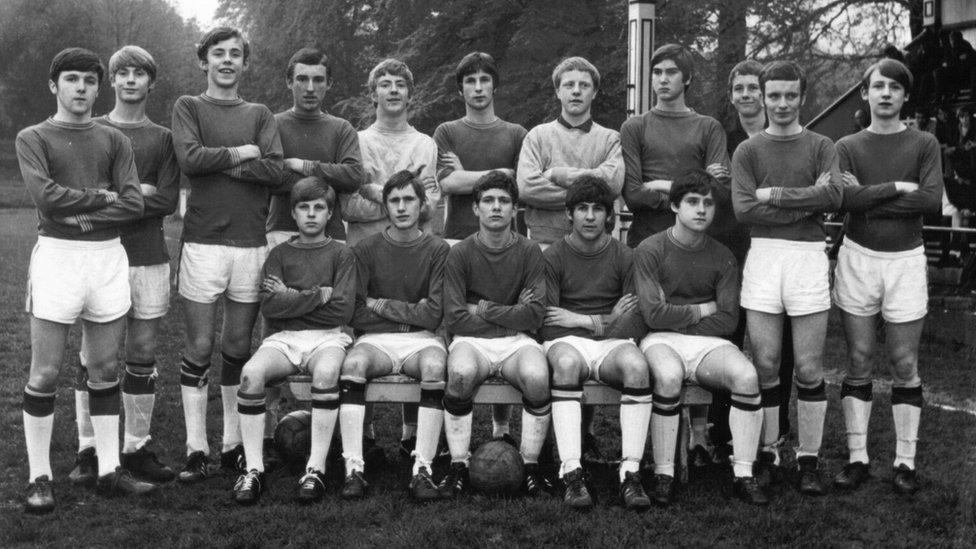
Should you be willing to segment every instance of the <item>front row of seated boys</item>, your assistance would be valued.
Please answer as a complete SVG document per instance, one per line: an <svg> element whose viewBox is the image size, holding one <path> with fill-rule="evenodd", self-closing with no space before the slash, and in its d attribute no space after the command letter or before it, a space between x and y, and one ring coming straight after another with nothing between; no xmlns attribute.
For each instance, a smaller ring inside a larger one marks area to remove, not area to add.
<svg viewBox="0 0 976 549"><path fill-rule="evenodd" d="M379 376L400 372L420 381L421 391L410 493L418 501L452 498L467 490L474 391L489 377L500 376L523 393L521 452L525 465L523 492L533 496L553 489L537 463L552 420L561 466L559 471L565 504L583 509L593 506L581 462L581 405L584 382L592 379L620 389L621 464L619 470L620 499L629 510L672 502L681 386L685 380L732 393L729 422L733 438L734 493L755 506L770 502L752 475L762 420L757 372L742 352L725 338L737 324L739 275L732 253L704 233L714 218L717 180L698 169L676 179L670 197L676 223L631 250L609 234L614 222L613 193L604 180L590 176L580 178L568 191L565 210L573 232L545 250L511 229L519 194L515 179L499 170L483 175L474 190L473 208L480 230L453 247L421 229L429 210L422 181L413 172L400 171L385 184L382 195L391 225L349 249L324 234L336 202L334 191L318 178L308 177L295 184L290 203L300 234L272 250L264 266L260 306L273 333L243 368L238 404L247 468L234 485L234 499L241 504L255 504L267 486L262 455L265 414L265 383L301 372L312 376L311 452L296 495L300 502L315 502L324 496L326 460L338 420L346 472L340 496L353 500L367 494L362 447L366 383ZM432 465L443 426L450 453L451 467L438 484L432 477ZM654 476L651 493L646 493L639 470L649 429L653 448ZM344 328L356 331L354 344Z"/></svg>

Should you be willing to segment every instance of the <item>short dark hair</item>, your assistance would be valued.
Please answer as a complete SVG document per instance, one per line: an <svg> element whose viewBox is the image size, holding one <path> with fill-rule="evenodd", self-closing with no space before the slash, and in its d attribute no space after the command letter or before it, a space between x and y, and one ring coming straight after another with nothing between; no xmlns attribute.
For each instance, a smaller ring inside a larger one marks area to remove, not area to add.
<svg viewBox="0 0 976 549"><path fill-rule="evenodd" d="M884 58L868 67L862 75L861 84L861 89L866 91L869 88L871 75L876 71L883 76L896 81L905 89L906 95L910 93L913 88L913 75L906 65L900 61L890 58Z"/></svg>
<svg viewBox="0 0 976 549"><path fill-rule="evenodd" d="M316 176L309 176L298 180L293 187L290 196L290 205L293 210L298 203L321 199L325 200L330 212L334 212L336 201L336 196L334 190L323 180Z"/></svg>
<svg viewBox="0 0 976 549"><path fill-rule="evenodd" d="M109 61L109 73L113 78L115 73L126 67L133 67L144 70L149 76L151 81L155 82L157 75L157 65L152 55L147 51L141 47L134 45L126 45L121 48L112 55Z"/></svg>
<svg viewBox="0 0 976 549"><path fill-rule="evenodd" d="M322 65L326 70L326 78L330 82L332 73L331 64L327 56L316 48L310 47L306 47L299 50L293 54L288 63L286 70L286 78L290 83L293 79L296 64L315 65Z"/></svg>
<svg viewBox="0 0 976 549"><path fill-rule="evenodd" d="M571 213L580 203L593 203L603 206L607 214L606 231L612 230L615 222L614 205L615 196L604 179L594 175L582 175L567 189L566 200L566 210Z"/></svg>
<svg viewBox="0 0 976 549"><path fill-rule="evenodd" d="M60 51L54 57L50 66L49 76L51 81L57 83L61 72L69 71L92 72L97 74L99 85L103 81L105 74L105 68L97 54L85 48L71 47Z"/></svg>
<svg viewBox="0 0 976 549"><path fill-rule="evenodd" d="M661 46L654 51L650 60L650 67L653 71L654 66L666 60L673 61L682 74L684 83L687 88L694 74L694 59L690 51L683 46L674 43L670 43Z"/></svg>
<svg viewBox="0 0 976 549"><path fill-rule="evenodd" d="M801 95L805 95L807 81L805 73L801 67L796 63L792 61L773 61L764 66L759 76L760 89L764 95L766 82L775 80L786 81L799 81Z"/></svg>
<svg viewBox="0 0 976 549"><path fill-rule="evenodd" d="M495 61L492 56L486 53L477 51L465 55L456 67L455 75L456 83L458 90L462 90L463 79L468 75L482 71L491 76L493 85L497 89L500 85L500 81Z"/></svg>
<svg viewBox="0 0 976 549"><path fill-rule="evenodd" d="M370 93L376 91L377 80L384 75L387 74L404 78L406 81L409 95L412 99L414 88L414 77L407 64L397 59L389 58L378 63L369 73L367 85Z"/></svg>
<svg viewBox="0 0 976 549"><path fill-rule="evenodd" d="M599 90L601 81L601 77L599 71L593 64L583 57L569 57L560 61L554 69L551 77L555 89L558 91L560 84L562 75L567 72L572 70L576 70L590 74L595 89Z"/></svg>
<svg viewBox="0 0 976 549"><path fill-rule="evenodd" d="M250 50L248 41L244 36L241 30L230 27L218 27L209 31L202 37L200 42L197 46L197 56L200 61L206 61L210 48L220 42L232 38L237 38L241 40L243 52L243 60L245 63L248 61Z"/></svg>
<svg viewBox="0 0 976 549"><path fill-rule="evenodd" d="M493 189L501 189L509 194L513 202L517 202L519 197L518 187L514 178L499 170L492 170L479 178L473 189L474 202L479 202L483 194L487 191Z"/></svg>
<svg viewBox="0 0 976 549"><path fill-rule="evenodd" d="M411 186L419 199L421 204L425 204L427 200L425 188L423 182L420 178L420 174L426 166L424 165L412 171L408 170L402 170L395 173L386 181L382 190L382 201L385 204L390 194L394 190Z"/></svg>
<svg viewBox="0 0 976 549"><path fill-rule="evenodd" d="M762 64L754 60L746 60L736 64L730 71L728 79L728 83L729 93L732 89L734 79L739 76L745 76L749 75L759 77L763 68Z"/></svg>
<svg viewBox="0 0 976 549"><path fill-rule="evenodd" d="M715 198L718 193L716 191L719 187L719 183L716 178L704 170L696 168L683 172L673 181L669 199L672 205L678 207L686 194L693 193L704 195L711 193Z"/></svg>

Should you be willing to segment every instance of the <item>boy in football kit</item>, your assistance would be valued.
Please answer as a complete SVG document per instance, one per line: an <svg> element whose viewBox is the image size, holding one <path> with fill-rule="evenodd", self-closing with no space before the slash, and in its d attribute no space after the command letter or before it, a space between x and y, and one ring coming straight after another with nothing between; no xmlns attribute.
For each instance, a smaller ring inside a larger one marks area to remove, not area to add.
<svg viewBox="0 0 976 549"><path fill-rule="evenodd" d="M311 374L312 381L311 447L305 473L299 480L297 499L301 504L318 501L324 494L326 461L339 409L339 375L346 348L352 339L341 329L351 320L355 297L355 259L349 249L326 234L327 221L336 204L335 192L319 178L314 176L296 181L291 194L292 214L299 228L299 235L271 250L262 270L261 295L261 310L271 333L243 368L240 389L236 396L247 471L239 477L233 488L234 498L241 505L255 504L266 487L262 449L266 408L265 383L298 373Z"/></svg>
<svg viewBox="0 0 976 549"><path fill-rule="evenodd" d="M519 193L514 179L500 171L492 171L482 177L474 189L475 201L472 207L479 220L480 230L452 248L447 259L444 278L444 323L453 340L449 348L444 406L445 430L452 461L450 469L438 486L444 498L452 498L467 490L474 391L490 376L499 375L520 390L523 396L522 428L520 450L525 466L523 489L529 496L552 490L539 469L538 458L548 430L550 407L549 370L541 345L525 333L541 326L544 315L545 284L544 261L538 245L511 230Z"/></svg>
<svg viewBox="0 0 976 549"><path fill-rule="evenodd" d="M459 93L465 104L465 117L443 123L434 130L433 138L438 147L437 179L446 200L444 237L449 243L454 244L479 230L478 221L472 210L473 188L481 176L492 170L498 170L514 177L520 151L527 131L520 125L504 121L495 114L494 93L500 86L500 79L494 59L488 53L472 52L462 58L455 71L455 80ZM493 417L493 438L512 441L509 425L511 405L492 405Z"/></svg>
<svg viewBox="0 0 976 549"><path fill-rule="evenodd" d="M357 268L357 288L355 312L351 324L359 337L343 363L340 383L341 397L340 418L346 473L342 496L348 500L364 497L367 485L363 476L363 427L366 383L376 377L401 372L420 381L421 389L410 493L417 502L438 499L439 494L431 473L443 420L444 381L447 350L442 338L435 334L441 322L444 264L450 247L447 242L420 229L420 217L426 198L424 185L416 172L400 171L384 184L383 197L390 224L388 228L357 243L354 249Z"/></svg>
<svg viewBox="0 0 976 549"><path fill-rule="evenodd" d="M105 71L97 55L82 48L68 48L55 55L50 68L49 90L57 99L57 112L47 120L17 133L16 149L23 179L38 212L38 241L31 256L27 308L31 316L31 360L29 376L23 395L23 417L29 472L25 512L46 513L54 509L50 453L56 386L71 324L82 318L82 347L87 350L89 409L98 464L96 486L102 492L140 494L155 490L155 485L135 480L119 463L119 386L116 356L125 325L123 318L131 307L127 257L120 241L118 227L139 218L143 212L143 199L129 141L120 131L92 122L90 113Z"/></svg>
<svg viewBox="0 0 976 549"><path fill-rule="evenodd" d="M290 193L292 187L299 179L310 176L320 177L337 193L355 192L362 182L363 171L357 133L349 122L322 110L323 101L332 83L331 63L321 51L313 48L302 48L294 53L288 62L285 72L285 82L293 96L293 107L275 115L284 158L281 187L272 190L266 227L268 250L298 235L298 227L291 214ZM272 452L280 392L277 386L267 388L266 437L265 450ZM326 235L345 243L346 233L338 203L329 217Z"/></svg>
<svg viewBox="0 0 976 549"><path fill-rule="evenodd" d="M530 238L544 248L570 233L570 225L565 215L566 190L582 175L592 175L602 178L617 197L623 185L624 172L619 133L595 123L591 116L591 105L600 87L600 73L590 62L580 56L563 59L552 72L552 82L561 105L561 113L555 121L538 125L527 133L519 157L517 177L521 199L526 206L525 218Z"/></svg>
<svg viewBox="0 0 976 549"><path fill-rule="evenodd" d="M444 224L430 216L440 198L440 192L436 181L437 147L433 140L410 125L408 121L408 106L414 90L414 79L409 67L400 60L386 59L377 64L370 72L367 85L370 91L370 97L375 107L376 121L358 134L365 176L358 192L340 194L341 210L348 224L347 242L351 246L370 235L382 232L389 221L383 210L382 190L385 183L395 173L402 170L414 171L420 169L427 196L426 206L420 225L426 228L428 220L432 221L429 228L438 235Z"/></svg>
<svg viewBox="0 0 976 549"><path fill-rule="evenodd" d="M629 118L621 127L620 136L625 168L624 199L634 218L628 232L627 244L634 248L645 238L672 226L674 219L668 196L672 180L686 169L702 168L727 183L729 160L727 155L724 131L718 121L711 117L699 114L686 105L686 92L694 78L694 60L689 50L677 44L665 44L655 50L650 60L652 87L656 96L655 106L647 113Z"/></svg>
<svg viewBox="0 0 976 549"><path fill-rule="evenodd" d="M567 190L566 213L572 223L572 232L545 250L547 301L546 316L540 334L552 374L552 421L561 460L560 476L564 486L563 500L569 507L585 509L593 506L581 462L581 431L583 384L587 379L594 379L621 389L620 412L622 458L619 473L621 499L628 509L644 509L651 505L642 485L639 469L644 450L651 413L651 391L648 365L633 340L647 332L638 311L633 279L632 250L611 236L615 194L602 179L585 174Z"/></svg>
<svg viewBox="0 0 976 549"><path fill-rule="evenodd" d="M286 83L293 96L293 107L275 115L284 157L283 184L272 194L266 228L269 249L298 235L298 228L292 216L289 204L291 187L301 178L312 176L320 177L337 193L351 193L358 190L363 178L363 169L357 133L349 122L323 111L322 104L332 83L331 63L321 51L313 48L302 48L292 55L285 71ZM346 234L338 206L329 219L326 235L345 242Z"/></svg>
<svg viewBox="0 0 976 549"><path fill-rule="evenodd" d="M685 380L731 393L730 428L732 432L734 488L736 496L753 505L767 505L769 500L752 475L762 421L758 375L754 367L736 345L726 338L736 327L739 312L738 299L739 272L732 253L705 232L715 217L715 190L719 188L718 180L703 170L692 170L676 177L669 195L675 217L674 227L643 240L634 252L635 277L641 313L652 332L643 339L640 346L651 368L654 389L651 431L656 482L651 496L656 504L665 506L671 503L674 474L674 458L677 439L681 387Z"/></svg>
<svg viewBox="0 0 976 549"><path fill-rule="evenodd" d="M184 225L179 272L179 291L184 300L186 342L181 365L181 391L187 435L187 460L177 479L184 482L199 482L208 476L209 447L206 434L207 393L217 300L224 294L224 314L221 333L221 391L223 414L221 465L225 471L241 472L243 446L235 405L241 371L250 354L251 335L258 312L261 267L267 254L265 229L270 191L279 185L282 177L282 150L274 117L266 106L246 102L238 96L239 83L248 66L249 45L238 29L219 27L204 35L197 50L199 67L207 74L207 91L197 96L181 96L174 105L172 129L177 158L191 189Z"/></svg>
<svg viewBox="0 0 976 549"><path fill-rule="evenodd" d="M876 316L880 312L885 322L885 345L893 379L891 403L896 437L893 486L898 493L913 494L919 487L915 464L916 445L923 397L918 370L918 348L927 307L927 265L922 238L922 215L939 211L942 193L942 174L939 144L932 134L906 127L899 117L913 83L912 74L900 61L885 59L870 66L863 75L861 93L871 109L871 123L865 130L839 140L836 147L843 176L855 184L844 187L844 210L849 212L845 222L846 232L835 271L834 301L842 312L850 362L841 390L850 461L834 479L834 485L843 489L857 489L869 476L867 433L871 409L873 360L876 349ZM880 203L871 199L872 191L882 191L888 199Z"/></svg>
<svg viewBox="0 0 976 549"><path fill-rule="evenodd" d="M124 432L121 461L124 467L135 475L153 482L168 482L176 476L174 470L163 464L147 446L155 398L156 369L155 364L156 335L162 318L168 312L170 296L169 257L162 228L163 218L176 210L179 193L179 171L169 130L150 121L146 116L147 99L156 82L157 67L152 55L142 48L130 45L115 52L109 61L109 76L115 92L115 106L109 114L96 118L96 122L120 130L131 142L144 201L144 212L141 218L118 229L128 258L132 308L127 312L124 374L121 386L123 407L125 411ZM94 447L92 422L88 414L87 371L87 351L84 347L80 353L79 382L75 392L76 416L79 435L79 451L74 469L68 477L75 483L91 483L98 468Z"/></svg>
<svg viewBox="0 0 976 549"><path fill-rule="evenodd" d="M821 212L835 211L840 208L843 193L834 147L828 138L802 128L798 115L805 98L806 78L801 68L793 62L774 62L765 66L758 78L770 127L739 145L732 158L733 203L737 219L750 225L751 243L742 275L741 306L747 310L747 329L762 390L763 425L762 446L757 463L759 480L764 484L778 465L779 409L783 404L779 387L779 367L784 313L791 317L797 391L799 491L807 495L822 495L826 491L819 474L819 453L827 404L823 375L823 359L830 299L828 269Z"/></svg>

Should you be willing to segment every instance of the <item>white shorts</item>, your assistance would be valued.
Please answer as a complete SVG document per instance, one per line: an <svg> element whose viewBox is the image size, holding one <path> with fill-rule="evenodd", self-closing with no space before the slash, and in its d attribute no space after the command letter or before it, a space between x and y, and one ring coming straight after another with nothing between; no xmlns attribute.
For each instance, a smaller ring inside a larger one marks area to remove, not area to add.
<svg viewBox="0 0 976 549"><path fill-rule="evenodd" d="M351 337L343 332L339 327L326 330L307 330L285 331L278 332L264 339L259 348L276 349L285 355L291 364L297 368L301 374L309 374L308 365L309 359L318 351L325 348L335 348L344 350L352 341ZM340 363L336 368L342 368Z"/></svg>
<svg viewBox="0 0 976 549"><path fill-rule="evenodd" d="M39 236L31 256L29 267L26 310L37 318L63 324L73 324L78 318L97 323L106 323L125 316L131 305L127 255L118 238L105 241L77 241Z"/></svg>
<svg viewBox="0 0 976 549"><path fill-rule="evenodd" d="M588 378L601 382L599 373L600 367L609 355L618 348L628 344L633 345L632 341L624 339L612 339L598 340L577 336L567 336L543 342L543 350L548 359L549 350L555 345L560 343L568 345L578 352L582 357L588 369Z"/></svg>
<svg viewBox="0 0 976 549"><path fill-rule="evenodd" d="M184 243L181 253L178 285L180 296L198 303L214 303L221 294L226 294L227 298L239 303L255 303L259 301L259 290L262 268L268 252L268 246L252 247L241 247L194 243Z"/></svg>
<svg viewBox="0 0 976 549"><path fill-rule="evenodd" d="M790 316L801 316L830 310L829 263L823 241L803 242L775 239L753 238L743 269L740 303L743 308L772 314L780 314L784 312Z"/></svg>
<svg viewBox="0 0 976 549"><path fill-rule="evenodd" d="M498 338L484 338L465 336L455 336L448 350L453 351L460 344L466 344L472 346L479 355L489 363L490 370L489 375L494 376L499 374L503 362L514 355L522 349L528 347L535 347L542 353L542 348L540 344L528 336L520 333L515 335Z"/></svg>
<svg viewBox="0 0 976 549"><path fill-rule="evenodd" d="M267 246L269 251L272 249L298 235L298 231L290 231L276 230L267 232L266 235Z"/></svg>
<svg viewBox="0 0 976 549"><path fill-rule="evenodd" d="M665 345L678 355L683 364L685 374L684 380L697 383L697 369L708 354L716 349L726 346L736 346L729 341L720 337L687 335L673 332L656 332L648 335L641 341L640 348L644 354L649 348L656 345ZM653 371L654 364L649 364Z"/></svg>
<svg viewBox="0 0 976 549"><path fill-rule="evenodd" d="M129 318L143 320L149 320L163 317L168 312L170 300L170 266L168 262L154 265L129 267L129 278L132 306L128 313Z"/></svg>
<svg viewBox="0 0 976 549"><path fill-rule="evenodd" d="M354 348L364 345L368 345L385 354L390 360L393 366L392 374L400 374L404 363L418 353L425 349L433 347L447 352L443 340L432 332L424 330L424 331L401 333L376 333L363 335L356 340Z"/></svg>
<svg viewBox="0 0 976 549"><path fill-rule="evenodd" d="M873 316L880 312L886 321L894 323L911 322L925 317L927 313L928 290L927 279L927 261L923 247L901 252L879 252L864 247L846 238L839 251L835 274L833 297L838 307L849 314L860 316Z"/></svg>

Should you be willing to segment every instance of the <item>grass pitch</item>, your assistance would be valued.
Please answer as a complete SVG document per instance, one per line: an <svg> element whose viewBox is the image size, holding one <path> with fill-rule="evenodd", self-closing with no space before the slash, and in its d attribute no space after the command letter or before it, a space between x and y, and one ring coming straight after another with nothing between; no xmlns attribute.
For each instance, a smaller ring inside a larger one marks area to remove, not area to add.
<svg viewBox="0 0 976 549"><path fill-rule="evenodd" d="M890 486L894 443L889 396L881 382L877 386L869 440L873 479L854 494L832 492L824 498L801 498L787 481L773 488L774 505L765 509L750 508L729 497L729 470L705 470L680 489L674 507L640 514L625 512L617 501L614 470L600 469L591 472L598 504L595 510L581 515L564 508L559 500L466 498L417 507L405 498L410 465L395 455L399 429L399 407L376 406L377 435L388 456L389 467L369 474L371 494L364 502L344 503L333 495L341 483L339 466L330 471L330 492L323 503L304 508L293 503L298 476L283 471L273 474L270 489L255 508L239 508L231 499L232 478L216 477L194 486L169 484L159 494L143 499L107 499L66 482L76 449L71 379L76 360L78 330L74 329L58 395L52 450L57 510L46 517L25 516L21 511L27 469L21 418L21 402L29 361L28 317L23 310L28 258L36 236L36 219L33 210L0 210L0 365L6 374L0 384L0 431L6 444L0 445L0 546L313 546L658 546L973 546L976 542L974 523L976 416L928 405L923 412L918 464L924 488L913 500L896 496ZM940 336L959 319L947 319L941 311L932 311L919 369L929 391L928 400L971 409L976 383L970 350ZM153 426L154 446L166 462L178 467L182 460L184 432L178 385L178 358L182 343L181 310L176 298L160 334L158 397ZM825 479L832 477L847 461L837 384L828 386L830 403L823 450ZM596 423L606 455L620 455L616 411L606 408L598 413ZM842 332L834 314L827 344L830 379L839 379L845 350ZM211 389L209 432L216 456L220 427L219 391ZM475 445L485 440L491 427L487 410L476 411ZM173 235L179 228L169 223L168 230Z"/></svg>

